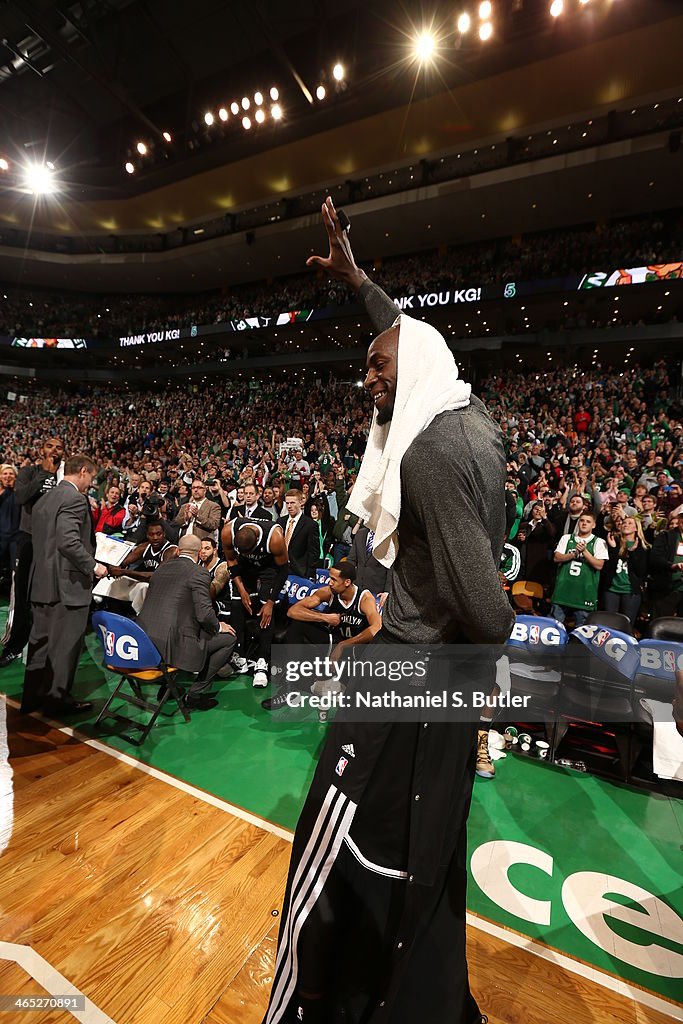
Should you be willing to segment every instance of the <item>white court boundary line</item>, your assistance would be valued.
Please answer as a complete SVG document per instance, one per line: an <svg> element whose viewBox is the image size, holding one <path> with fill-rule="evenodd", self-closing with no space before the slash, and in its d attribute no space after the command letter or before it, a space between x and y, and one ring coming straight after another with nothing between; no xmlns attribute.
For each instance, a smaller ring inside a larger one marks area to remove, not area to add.
<svg viewBox="0 0 683 1024"><path fill-rule="evenodd" d="M51 997L68 996L84 996L84 1010L75 1010L68 1007L63 1009L85 1024L115 1024L112 1018L105 1013L31 946L4 941L0 943L0 960L16 963L20 967L42 987ZM22 998L32 999L30 995Z"/></svg>
<svg viewBox="0 0 683 1024"><path fill-rule="evenodd" d="M615 976L575 959L550 947L539 943L519 932L505 928L468 911L465 917L468 925L549 962L573 974L577 975L633 1001L653 1009L675 1021L683 1021L683 1010L675 1004L647 990L634 986ZM243 809L103 743L82 734L72 727L65 726L34 712L29 716L83 743L189 795L237 817L291 843L293 839L293 832ZM0 694L6 702L18 710L20 705L6 695Z"/></svg>

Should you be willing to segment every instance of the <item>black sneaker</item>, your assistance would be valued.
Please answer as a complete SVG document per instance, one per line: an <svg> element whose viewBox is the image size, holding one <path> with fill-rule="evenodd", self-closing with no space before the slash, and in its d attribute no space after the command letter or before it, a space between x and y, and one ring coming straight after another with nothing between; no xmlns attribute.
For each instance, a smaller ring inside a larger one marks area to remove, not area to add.
<svg viewBox="0 0 683 1024"><path fill-rule="evenodd" d="M293 690L283 687L273 697L263 700L261 703L262 708L267 711L275 711L280 710L286 707L295 707L296 703L292 703L292 698L297 696L299 691Z"/></svg>
<svg viewBox="0 0 683 1024"><path fill-rule="evenodd" d="M218 699L207 694L203 694L196 696L190 696L188 693L183 700L183 705L190 711L205 711L210 710L218 706Z"/></svg>
<svg viewBox="0 0 683 1024"><path fill-rule="evenodd" d="M21 657L21 652L16 653L14 652L5 650L0 658L0 669L7 667L15 661Z"/></svg>

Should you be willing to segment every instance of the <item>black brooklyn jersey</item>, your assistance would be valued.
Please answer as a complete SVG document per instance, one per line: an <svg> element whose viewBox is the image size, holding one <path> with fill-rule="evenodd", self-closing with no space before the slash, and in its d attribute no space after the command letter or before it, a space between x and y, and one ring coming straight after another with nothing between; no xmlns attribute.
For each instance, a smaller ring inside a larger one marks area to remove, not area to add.
<svg viewBox="0 0 683 1024"><path fill-rule="evenodd" d="M239 567L252 576L258 576L268 571L274 571L276 562L270 551L272 534L275 529L281 530L277 523L272 522L268 523L264 520L254 520L238 518L232 522L233 547L239 561ZM238 531L245 525L252 525L258 532L258 544L248 553L241 551L237 542Z"/></svg>
<svg viewBox="0 0 683 1024"><path fill-rule="evenodd" d="M143 571L155 571L161 564L165 553L168 549L176 546L167 540L158 551L154 551L152 545L148 544L143 553L141 562Z"/></svg>
<svg viewBox="0 0 683 1024"><path fill-rule="evenodd" d="M337 594L334 594L328 608L328 613L340 614L340 625L338 629L343 639L349 639L358 635L370 626L367 617L361 610L360 605L364 595L369 592L356 586L354 596L350 604L345 605Z"/></svg>

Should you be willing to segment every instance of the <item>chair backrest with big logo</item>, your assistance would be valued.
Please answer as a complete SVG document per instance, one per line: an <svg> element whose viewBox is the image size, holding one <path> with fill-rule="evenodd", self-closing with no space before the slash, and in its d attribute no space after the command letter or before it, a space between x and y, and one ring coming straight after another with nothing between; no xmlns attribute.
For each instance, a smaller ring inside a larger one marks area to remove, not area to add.
<svg viewBox="0 0 683 1024"><path fill-rule="evenodd" d="M104 650L105 664L116 669L136 672L158 667L161 662L161 654L141 627L126 617L107 612L98 612L93 615L92 623L97 636Z"/></svg>

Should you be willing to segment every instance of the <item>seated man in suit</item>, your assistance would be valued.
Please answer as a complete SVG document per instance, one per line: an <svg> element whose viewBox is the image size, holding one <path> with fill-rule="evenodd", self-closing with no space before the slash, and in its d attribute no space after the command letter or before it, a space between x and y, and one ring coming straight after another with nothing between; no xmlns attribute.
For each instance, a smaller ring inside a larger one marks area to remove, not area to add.
<svg viewBox="0 0 683 1024"><path fill-rule="evenodd" d="M296 489L286 491L285 504L288 513L277 521L283 530L288 553L291 573L306 578L314 579L316 567L319 563L320 553L320 544L318 528L312 519L303 513L304 501L302 492Z"/></svg>
<svg viewBox="0 0 683 1024"><path fill-rule="evenodd" d="M229 624L219 621L212 603L210 589L211 577L204 567L198 564L201 542L197 536L190 534L180 538L178 556L162 563L152 576L144 606L137 620L163 656L167 664L185 671L199 674L184 698L188 709L209 710L219 703L206 695L211 682L229 659L236 641L234 631Z"/></svg>
<svg viewBox="0 0 683 1024"><path fill-rule="evenodd" d="M189 534L197 536L200 540L211 537L216 538L221 523L221 510L219 505L206 497L206 486L203 481L196 479L192 481L190 501L181 506L173 522L180 527L180 537Z"/></svg>

